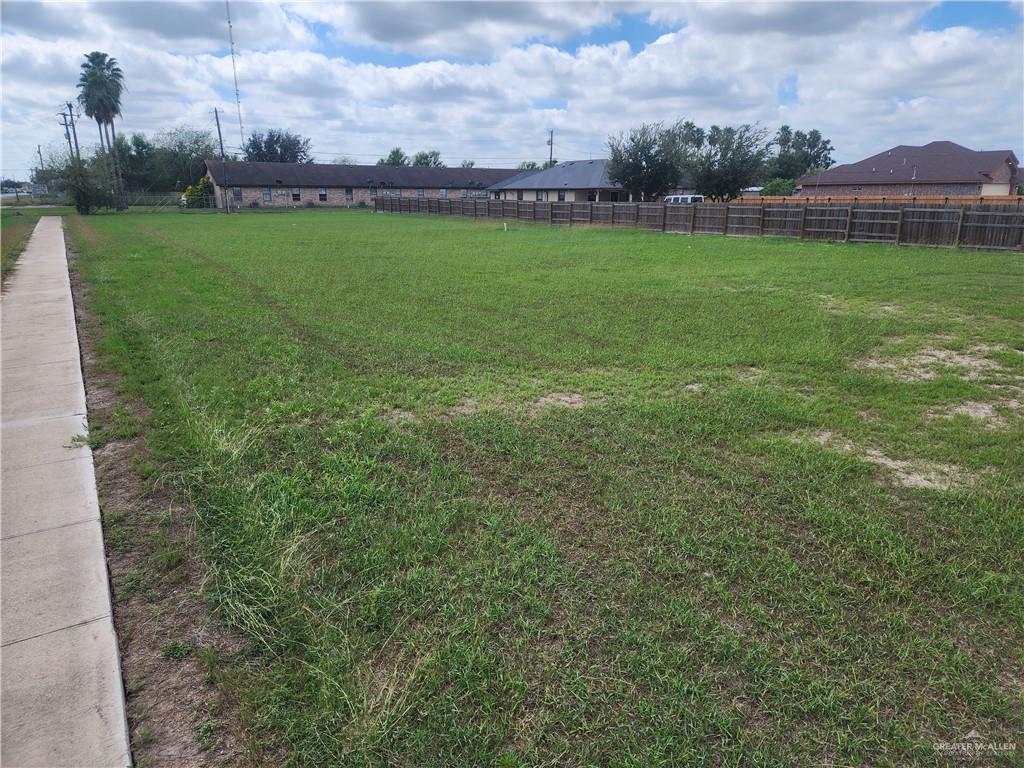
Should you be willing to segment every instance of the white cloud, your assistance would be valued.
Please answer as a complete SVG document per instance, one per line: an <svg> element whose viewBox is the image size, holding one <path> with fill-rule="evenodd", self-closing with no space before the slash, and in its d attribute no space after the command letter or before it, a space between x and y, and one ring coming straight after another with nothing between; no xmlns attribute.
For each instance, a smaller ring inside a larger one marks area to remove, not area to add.
<svg viewBox="0 0 1024 768"><path fill-rule="evenodd" d="M359 45L378 46L419 56L437 56L486 57L509 46L536 39L555 43L599 26L615 23L615 9L624 5L599 2L439 2L435 0L418 0L409 2L298 3L287 6L293 13L306 19L327 25L338 39Z"/></svg>
<svg viewBox="0 0 1024 768"><path fill-rule="evenodd" d="M625 42L583 46L571 52L537 40L543 24L559 20L562 37L607 21L615 6L574 4L525 5L518 18L503 4L487 19L462 4L423 4L445 20L432 25L416 12L389 37L381 7L255 6L239 4L242 54L238 62L246 130L282 126L310 136L321 161L346 153L369 163L398 143L408 151L437 147L450 163L469 156L482 164L505 165L546 156L547 129L556 129L556 155L566 160L602 154L607 136L643 121L688 118L700 124L760 121L771 129L785 121L797 128L821 130L837 146L837 161L854 160L896 144L948 139L978 148L1010 148L1021 154L1024 110L1023 44L1019 33L992 33L961 26L936 32L918 31L920 10L894 6L886 16L874 5L845 5L829 12L827 35L797 17L810 15L808 4L759 6L654 6L647 10L665 20L673 13L675 27L638 51ZM89 32L61 22L49 6L19 7L12 25L5 5L3 60L4 170L28 165L38 142L63 139L54 115L60 102L74 97L80 54L98 48L118 57L129 83L120 130L152 132L183 123L212 128L212 107L226 108L225 139L231 147L240 143L233 117L231 63L216 35L223 33L222 4L185 5L181 18L204 20L202 24L161 25L115 7L86 7L80 17L89 19ZM477 50L482 39L492 41L494 53L480 60L437 56L406 66L385 66L328 55L335 48L316 44L311 18L330 16L334 23L351 22L350 38L421 55L463 39L461 51ZM779 84L796 80L795 94L779 103ZM176 8L162 7L159 18L168 19ZM729 15L744 35L723 21Z"/></svg>

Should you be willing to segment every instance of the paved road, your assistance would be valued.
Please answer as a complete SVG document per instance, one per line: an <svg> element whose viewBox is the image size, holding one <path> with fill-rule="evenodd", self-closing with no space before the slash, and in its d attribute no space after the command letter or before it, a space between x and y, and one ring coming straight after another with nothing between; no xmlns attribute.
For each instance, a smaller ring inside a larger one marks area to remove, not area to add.
<svg viewBox="0 0 1024 768"><path fill-rule="evenodd" d="M60 217L41 217L1 300L0 407L0 536L2 548L0 595L0 644L2 648L2 677L0 681L0 762L5 766L123 767L131 764L117 642L114 629L91 450L73 439L85 431L85 398L72 300Z"/></svg>

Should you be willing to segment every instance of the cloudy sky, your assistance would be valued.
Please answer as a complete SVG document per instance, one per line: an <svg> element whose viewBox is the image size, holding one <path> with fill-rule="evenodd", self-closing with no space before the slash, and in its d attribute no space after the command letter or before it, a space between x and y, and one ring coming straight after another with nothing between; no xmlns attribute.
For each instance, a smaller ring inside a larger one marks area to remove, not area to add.
<svg viewBox="0 0 1024 768"><path fill-rule="evenodd" d="M690 119L701 125L758 121L772 130L786 122L796 129L818 128L835 143L837 162L852 161L894 145L949 139L977 149L1011 149L1024 156L1024 5L1020 2L744 2L740 3L460 2L260 3L232 1L244 130L284 127L311 137L318 162L344 155L370 164L396 144L408 151L438 148L449 165L471 158L479 165L512 166L525 159L545 160L548 129L555 129L555 155L563 160L603 156L606 136L644 121ZM153 133L178 124L213 129L213 107L223 108L225 143L234 151L240 143L223 2L32 2L2 1L2 164L4 176L24 176L35 161L36 144L59 146L64 136L55 116L62 102L73 98L82 53L99 49L117 57L125 72L128 86L119 131ZM79 137L95 142L95 127L84 124Z"/></svg>

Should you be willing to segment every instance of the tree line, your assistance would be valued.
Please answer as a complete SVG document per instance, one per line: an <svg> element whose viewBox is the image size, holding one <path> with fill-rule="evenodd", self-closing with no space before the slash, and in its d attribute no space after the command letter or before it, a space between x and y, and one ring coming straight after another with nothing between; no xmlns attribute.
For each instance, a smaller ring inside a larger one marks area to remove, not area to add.
<svg viewBox="0 0 1024 768"><path fill-rule="evenodd" d="M705 130L692 122L680 120L673 124L647 123L608 139L608 180L620 185L638 200L652 200L684 185L713 200L728 200L740 195L743 189L764 181L763 194L778 195L792 194L797 179L814 170L832 166L832 144L817 131L794 131L785 124L773 135L758 125L720 126L714 125Z"/></svg>
<svg viewBox="0 0 1024 768"><path fill-rule="evenodd" d="M765 194L790 194L799 176L832 166L832 144L816 130L794 131L784 124L774 135L757 125L699 127L692 122L680 120L670 125L650 122L608 139L608 176L639 200L652 200L684 184L711 199L727 200L739 195L743 189L763 180ZM187 199L194 201L211 190L198 184L205 174L205 160L220 156L212 132L182 126L150 136L136 132L126 137L115 132L115 119L121 115L121 98L125 90L125 77L116 59L101 51L85 53L78 83L78 102L86 116L95 121L100 141L97 150L84 158L68 136L68 151L51 152L50 162L33 174L33 182L50 186L55 191L70 191L77 208L84 214L97 207L126 208L128 192L185 192ZM246 161L313 163L312 140L286 130L271 129L251 133L240 149ZM397 145L376 163L383 166L447 167L438 150L421 150L409 156ZM546 169L558 161L526 161L518 166L523 170ZM474 160L463 160L462 168L474 168ZM348 158L337 158L335 162L353 162Z"/></svg>

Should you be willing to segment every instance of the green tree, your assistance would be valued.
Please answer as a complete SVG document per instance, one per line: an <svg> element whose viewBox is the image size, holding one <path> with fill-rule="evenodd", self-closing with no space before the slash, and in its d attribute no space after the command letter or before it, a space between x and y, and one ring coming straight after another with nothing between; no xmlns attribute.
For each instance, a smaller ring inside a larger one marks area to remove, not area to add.
<svg viewBox="0 0 1024 768"><path fill-rule="evenodd" d="M701 143L685 163L691 182L699 193L714 200L727 201L739 195L744 188L753 185L763 174L764 165L770 154L769 138L766 130L754 125L745 124L737 127L727 127L712 126L702 138Z"/></svg>
<svg viewBox="0 0 1024 768"><path fill-rule="evenodd" d="M101 151L109 154L112 164L111 172L115 197L119 208L125 208L125 204L118 157L114 147L116 136L113 120L121 114L121 99L124 89L124 75L116 60L104 52L94 51L84 55L86 61L82 64L78 87L79 93L78 100L87 116L95 120L99 130Z"/></svg>
<svg viewBox="0 0 1024 768"><path fill-rule="evenodd" d="M243 147L243 153L246 161L254 162L309 163L313 161L311 151L311 140L300 135L286 130L270 129L265 132L253 132L246 141Z"/></svg>
<svg viewBox="0 0 1024 768"><path fill-rule="evenodd" d="M387 156L382 158L377 161L377 165L382 166L408 166L410 162L409 158L400 147L394 147Z"/></svg>
<svg viewBox="0 0 1024 768"><path fill-rule="evenodd" d="M559 162L557 158L553 158L543 162L540 167L543 170L556 166Z"/></svg>
<svg viewBox="0 0 1024 768"><path fill-rule="evenodd" d="M141 133L134 133L128 138L120 134L114 142L115 151L119 159L126 189L133 191L143 191L148 189L149 177L153 163L156 147Z"/></svg>
<svg viewBox="0 0 1024 768"><path fill-rule="evenodd" d="M439 150L431 150L429 151L418 151L413 157L411 163L414 166L437 167L446 167L441 158Z"/></svg>
<svg viewBox="0 0 1024 768"><path fill-rule="evenodd" d="M609 180L620 185L632 195L633 199L643 201L652 200L678 186L684 167L684 148L687 135L683 131L683 126L692 126L692 123L679 123L667 128L661 123L645 123L638 127L608 139L609 154L607 172Z"/></svg>
<svg viewBox="0 0 1024 768"><path fill-rule="evenodd" d="M460 164L460 168L473 168L475 165L475 161L466 159L468 160L463 160Z"/></svg>
<svg viewBox="0 0 1024 768"><path fill-rule="evenodd" d="M217 145L211 132L181 126L156 134L153 139L153 152L147 168L145 188L154 192L181 191L198 181L206 171L205 160L218 156Z"/></svg>
<svg viewBox="0 0 1024 768"><path fill-rule="evenodd" d="M789 196L794 194L795 188L795 182L793 179L779 178L773 178L764 184L761 194L764 196Z"/></svg>
<svg viewBox="0 0 1024 768"><path fill-rule="evenodd" d="M769 159L765 169L765 178L797 179L813 170L827 168L833 164L832 155L833 147L830 140L824 139L820 132L815 129L805 132L799 130L794 132L788 125L782 125L774 137L774 143L778 150L776 156Z"/></svg>
<svg viewBox="0 0 1024 768"><path fill-rule="evenodd" d="M336 157L332 160L332 164L343 165L358 165L355 159L349 156L343 155Z"/></svg>
<svg viewBox="0 0 1024 768"><path fill-rule="evenodd" d="M539 164L535 161L523 161L518 165L518 169L523 170L537 170L540 168Z"/></svg>

